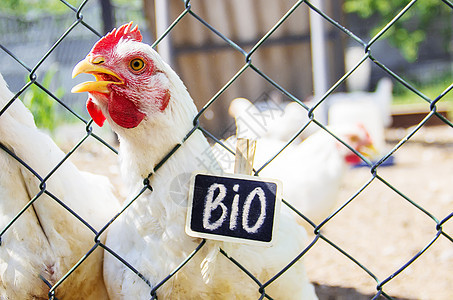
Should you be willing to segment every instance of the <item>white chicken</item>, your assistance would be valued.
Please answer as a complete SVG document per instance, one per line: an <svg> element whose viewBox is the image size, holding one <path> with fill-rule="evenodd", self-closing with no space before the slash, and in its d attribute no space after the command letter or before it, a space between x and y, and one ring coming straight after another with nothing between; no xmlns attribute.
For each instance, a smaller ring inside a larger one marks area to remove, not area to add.
<svg viewBox="0 0 453 300"><path fill-rule="evenodd" d="M106 245L110 250L134 267L146 280L146 282L115 256L106 254L104 266L104 275L110 299L148 299L154 287L159 299L257 299L261 296L260 286L227 258L218 252L218 246L243 266L262 283L268 281L303 251L306 246L306 233L291 215L282 214L275 244L270 247L265 247L209 241L177 273L171 274L200 243L201 239L189 237L185 232L185 222L187 210L187 193L174 198L172 186L187 189L188 182L180 179L203 167L218 168L217 162L213 160L208 142L199 129L186 138L192 129L197 110L183 83L176 74L149 45L144 44L139 30L130 23L114 30L97 42L87 57L74 67L73 76L83 73L93 74L97 81L81 83L73 88L73 92L89 92L88 110L95 121L100 125L106 119L120 138L120 156L123 174L130 184L130 189L133 196L143 189L143 179L148 178L152 191L148 188L110 225ZM308 281L303 264L301 259L276 280L264 288L263 292L277 299L317 299L312 285ZM181 146L161 165L161 161L177 145ZM170 278L157 287L170 273Z"/></svg>
<svg viewBox="0 0 453 300"><path fill-rule="evenodd" d="M241 134L246 134L252 139L266 138L279 140L287 142L310 121L307 110L299 104L295 102L291 102L284 104L279 102L269 101L260 102L261 108L257 107L255 104L244 98L236 98L230 104L228 113L234 118L238 128L242 130ZM308 137L318 129L317 124L311 123L298 135L296 140L300 141Z"/></svg>
<svg viewBox="0 0 453 300"><path fill-rule="evenodd" d="M290 144L280 153L287 143L276 139L262 138L257 140L254 163L256 170L260 170L258 175L267 178L275 178L281 180L283 184L283 198L314 223L318 225L331 214L336 205L338 193L347 167L358 163L362 160L339 141L322 128L300 143L296 142ZM329 129L343 141L367 158L374 153L374 145L366 129L360 125L347 125ZM212 147L222 165L228 172L232 171L231 167L234 157L222 146L216 144ZM236 144L236 136L232 136L223 142L230 148L234 149ZM248 131L240 129L241 123L237 123L238 137L252 138L244 134ZM310 224L299 217L300 224L310 232L314 229ZM259 169L278 153L280 154L261 170Z"/></svg>
<svg viewBox="0 0 453 300"><path fill-rule="evenodd" d="M234 111L236 126L236 134L221 142L231 149L236 149L236 137L258 140L254 160L255 170L259 170L259 175L268 178L277 178L283 182L283 195L286 200L317 225L330 215L335 206L339 189L347 167L361 162L360 158L325 130L321 128L301 142L297 138L286 147L289 138L281 139L277 136L258 131L256 127L249 126L261 116L259 110L250 102L242 97L232 101L229 111ZM376 152L374 141L363 124L349 122L345 124L339 124L328 128L344 142L369 159ZM233 172L234 156L222 146L216 143L213 147L213 152L224 170L228 172ZM309 223L297 218L307 231L313 231L313 227ZM280 154L261 170L259 169L283 149L285 148ZM273 126L282 126L288 124L285 122L267 123ZM308 132L314 132L308 127ZM292 127L292 123L286 126ZM299 118L295 116L293 120Z"/></svg>
<svg viewBox="0 0 453 300"><path fill-rule="evenodd" d="M368 131L374 143L376 150L375 156L371 158L374 161L379 160L386 151L384 130L391 125L392 119L391 114L392 94L393 84L391 79L385 77L380 79L374 92L357 91L344 93L335 93L328 97L328 125L334 127L348 124L353 125L359 123L363 124Z"/></svg>
<svg viewBox="0 0 453 300"><path fill-rule="evenodd" d="M119 205L112 191L109 181L105 177L79 171L68 159L45 181L41 190L41 181L37 176L44 178L63 160L65 155L49 137L36 128L32 114L18 98L0 116L0 178L0 299L49 299L49 289L62 279L74 265L86 255L95 244L94 239L97 231L113 216ZM54 296L60 299L108 299L103 279L102 267L103 253L102 249L96 249L60 284L56 287ZM6 83L0 74L0 108L3 109L14 96L8 89ZM86 226L65 208L60 202L72 210L87 222L93 229ZM24 161L36 174L34 174L5 151L8 151ZM18 215L25 208L23 213Z"/></svg>

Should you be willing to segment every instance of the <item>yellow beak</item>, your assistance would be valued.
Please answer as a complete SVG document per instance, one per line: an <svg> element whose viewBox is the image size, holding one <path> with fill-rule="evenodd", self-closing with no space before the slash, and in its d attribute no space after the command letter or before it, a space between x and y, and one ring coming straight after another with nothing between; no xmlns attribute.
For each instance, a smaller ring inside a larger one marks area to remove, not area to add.
<svg viewBox="0 0 453 300"><path fill-rule="evenodd" d="M87 57L78 63L74 68L72 72L72 78L73 78L82 73L91 74L95 76L96 81L90 81L78 84L71 89L71 93L92 92L94 91L102 93L110 93L110 91L107 87L111 84L124 84L123 80L115 73L109 69L106 68L100 65L102 64L99 62L104 60L98 58L93 60ZM103 80L101 75L108 75L113 78L118 80L115 81Z"/></svg>
<svg viewBox="0 0 453 300"><path fill-rule="evenodd" d="M364 145L360 147L359 152L366 157L371 159L378 155L379 153L378 151L373 144L367 144L369 145Z"/></svg>

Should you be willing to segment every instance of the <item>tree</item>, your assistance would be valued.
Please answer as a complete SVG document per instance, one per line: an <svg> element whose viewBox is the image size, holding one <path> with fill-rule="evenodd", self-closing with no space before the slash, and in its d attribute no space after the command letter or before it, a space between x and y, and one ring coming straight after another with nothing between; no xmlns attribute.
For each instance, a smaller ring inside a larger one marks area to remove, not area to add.
<svg viewBox="0 0 453 300"><path fill-rule="evenodd" d="M411 62L417 59L420 44L425 40L428 32L432 27L435 22L444 22L447 24L443 28L443 32L439 34L445 39L445 44L447 47L451 37L451 8L441 1L437 0L426 0L416 2L402 17L401 19L394 24L384 36L388 39L391 44L399 48L404 57ZM395 0L391 1L373 0L344 0L344 11L347 13L355 13L363 19L369 18L376 15L380 20L371 33L373 35L379 31L401 11L409 2L408 0Z"/></svg>
<svg viewBox="0 0 453 300"><path fill-rule="evenodd" d="M67 12L67 6L60 1L52 0L32 0L34 1L26 0L0 0L0 11L4 13L19 16L26 16L44 12L52 14L59 14ZM74 0L67 0L68 3L72 5L76 5L78 1Z"/></svg>

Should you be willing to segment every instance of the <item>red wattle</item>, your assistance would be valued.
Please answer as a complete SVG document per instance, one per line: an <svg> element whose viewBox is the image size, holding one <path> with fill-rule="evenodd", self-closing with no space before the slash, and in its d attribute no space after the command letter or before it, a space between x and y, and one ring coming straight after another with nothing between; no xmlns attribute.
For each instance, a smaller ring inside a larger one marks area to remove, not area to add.
<svg viewBox="0 0 453 300"><path fill-rule="evenodd" d="M110 116L115 123L120 126L126 128L133 128L138 126L145 116L145 114L139 111L136 105L125 97L121 95L115 94L110 100L108 105L108 109Z"/></svg>
<svg viewBox="0 0 453 300"><path fill-rule="evenodd" d="M346 154L345 160L348 164L355 165L359 164L361 162L361 158L357 155L355 153L351 153L347 155Z"/></svg>
<svg viewBox="0 0 453 300"><path fill-rule="evenodd" d="M102 112L99 108L93 101L91 97L87 100L86 106L87 108L87 110L95 123L99 126L102 127L106 119Z"/></svg>

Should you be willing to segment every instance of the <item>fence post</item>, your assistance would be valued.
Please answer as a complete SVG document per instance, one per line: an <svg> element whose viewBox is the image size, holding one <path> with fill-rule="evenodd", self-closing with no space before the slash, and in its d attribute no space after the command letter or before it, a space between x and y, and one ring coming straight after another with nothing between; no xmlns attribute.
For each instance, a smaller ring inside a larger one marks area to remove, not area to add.
<svg viewBox="0 0 453 300"><path fill-rule="evenodd" d="M107 33L114 28L115 19L114 14L113 8L111 2L111 0L100 0L101 9L102 13L103 27L103 34Z"/></svg>
<svg viewBox="0 0 453 300"><path fill-rule="evenodd" d="M312 61L313 84L314 94L314 99L317 100L327 91L328 81L326 46L323 19L323 18L312 9L310 9L310 29ZM317 109L319 113L315 115L323 124L327 124L327 113L325 110L325 103ZM320 10L323 10L323 0L314 0L310 2Z"/></svg>
<svg viewBox="0 0 453 300"><path fill-rule="evenodd" d="M155 10L156 32L156 39L160 37L167 29L170 25L169 16L169 2L165 0L155 0ZM171 40L167 37L160 42L157 47L159 53L165 62L172 66L172 61Z"/></svg>

